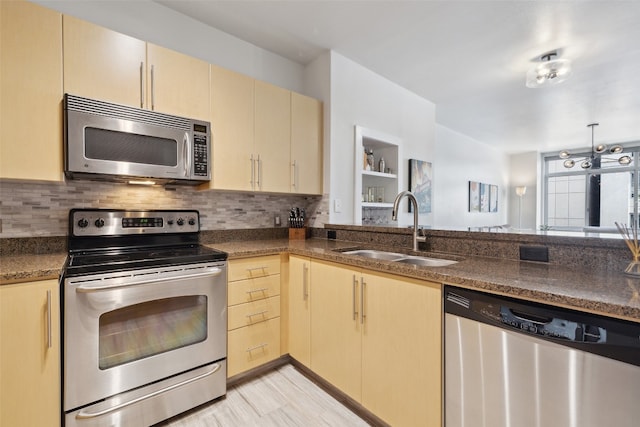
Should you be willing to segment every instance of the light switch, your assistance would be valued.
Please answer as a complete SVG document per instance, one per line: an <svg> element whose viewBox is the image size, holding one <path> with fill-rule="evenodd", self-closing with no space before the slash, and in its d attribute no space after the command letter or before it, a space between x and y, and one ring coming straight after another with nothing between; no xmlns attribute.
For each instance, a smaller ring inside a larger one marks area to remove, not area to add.
<svg viewBox="0 0 640 427"><path fill-rule="evenodd" d="M342 211L342 204L341 199L335 199L334 202L334 212L337 213L341 213Z"/></svg>

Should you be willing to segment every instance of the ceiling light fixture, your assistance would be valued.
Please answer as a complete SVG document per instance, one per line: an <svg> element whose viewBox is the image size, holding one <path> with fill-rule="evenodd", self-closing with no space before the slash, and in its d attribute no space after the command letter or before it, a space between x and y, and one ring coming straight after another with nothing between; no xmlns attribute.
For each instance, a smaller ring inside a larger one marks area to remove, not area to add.
<svg viewBox="0 0 640 427"><path fill-rule="evenodd" d="M594 167L599 168L602 162L616 162L623 166L631 164L632 160L630 156L626 155L615 158L608 158L603 156L603 154L619 154L623 152L623 147L620 145L615 145L609 148L604 144L598 144L597 147L594 143L594 128L600 124L598 123L591 123L586 126L591 128L591 156L581 159L580 166L585 170ZM566 159L563 163L564 167L569 169L576 165L576 160L571 158L571 153L567 150L562 150L559 154L560 159Z"/></svg>
<svg viewBox="0 0 640 427"><path fill-rule="evenodd" d="M566 59L552 59L558 56L558 52L550 52L540 57L541 62L533 67L527 72L526 79L526 86L530 88L538 88L557 84L566 80L571 72L571 62Z"/></svg>

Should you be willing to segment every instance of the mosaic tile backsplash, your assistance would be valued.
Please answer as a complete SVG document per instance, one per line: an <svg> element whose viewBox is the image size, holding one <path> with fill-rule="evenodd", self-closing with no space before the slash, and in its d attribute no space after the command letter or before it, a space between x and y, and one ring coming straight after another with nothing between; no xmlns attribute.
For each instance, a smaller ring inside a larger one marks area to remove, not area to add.
<svg viewBox="0 0 640 427"><path fill-rule="evenodd" d="M322 227L328 221L329 213L328 197L257 193L227 192L211 190L201 190L191 187L141 187L117 183L85 181L72 181L60 183L7 180L0 180L0 238L34 237L39 236L67 236L68 212L73 208L150 209L196 209L200 211L202 230L250 229L274 227L274 217L280 215L282 227L286 227L289 209L294 206L306 209L309 227Z"/></svg>

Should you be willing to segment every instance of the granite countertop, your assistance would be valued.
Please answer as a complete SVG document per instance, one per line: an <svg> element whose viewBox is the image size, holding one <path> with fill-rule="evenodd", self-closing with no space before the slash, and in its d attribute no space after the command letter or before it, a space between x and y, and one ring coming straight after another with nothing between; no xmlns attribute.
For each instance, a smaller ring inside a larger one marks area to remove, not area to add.
<svg viewBox="0 0 640 427"><path fill-rule="evenodd" d="M475 256L467 257L425 252L421 255L454 259L460 262L444 267L421 267L342 254L340 250L363 247L409 253L412 251L396 247L385 247L346 241L319 239L311 239L300 241L290 241L286 239L240 241L206 244L207 246L227 252L230 259L273 254L283 252L335 262L361 268L480 290L592 312L633 321L640 322L640 279L631 278L618 271L582 270L568 269L544 263L527 262ZM0 265L0 284L41 280L58 277L63 267L67 253L3 256Z"/></svg>
<svg viewBox="0 0 640 427"><path fill-rule="evenodd" d="M542 263L483 257L463 257L444 254L421 252L422 255L460 260L457 264L444 267L421 267L342 254L339 250L363 247L412 253L402 248L380 247L372 244L322 239L311 239L303 241L274 240L212 244L206 245L229 253L230 259L242 257L273 254L284 251L294 254L341 263L370 270L384 272L479 290L591 312L633 321L640 322L640 280L627 276L620 272L591 270L583 271Z"/></svg>

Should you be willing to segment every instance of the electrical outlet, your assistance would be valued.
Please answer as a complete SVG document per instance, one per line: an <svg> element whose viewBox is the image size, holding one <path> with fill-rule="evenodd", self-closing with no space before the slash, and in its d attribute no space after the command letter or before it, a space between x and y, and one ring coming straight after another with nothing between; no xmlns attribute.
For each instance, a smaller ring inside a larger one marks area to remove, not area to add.
<svg viewBox="0 0 640 427"><path fill-rule="evenodd" d="M334 212L337 213L341 213L342 211L342 203L341 199L335 199L334 202Z"/></svg>
<svg viewBox="0 0 640 427"><path fill-rule="evenodd" d="M281 219L279 215L275 215L274 218L274 224L276 227L280 227L281 225Z"/></svg>

